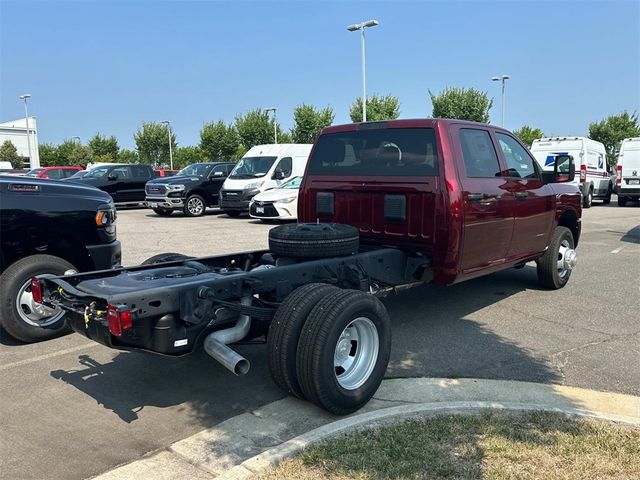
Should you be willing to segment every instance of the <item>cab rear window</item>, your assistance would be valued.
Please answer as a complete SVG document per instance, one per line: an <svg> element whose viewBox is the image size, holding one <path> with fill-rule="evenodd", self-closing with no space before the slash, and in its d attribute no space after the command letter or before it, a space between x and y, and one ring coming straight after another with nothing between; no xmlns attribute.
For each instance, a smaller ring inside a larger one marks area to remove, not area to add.
<svg viewBox="0 0 640 480"><path fill-rule="evenodd" d="M433 176L438 174L436 142L434 128L406 128L404 129L382 129L353 131L322 135L318 140L311 158L308 173L312 175L361 176Z"/></svg>

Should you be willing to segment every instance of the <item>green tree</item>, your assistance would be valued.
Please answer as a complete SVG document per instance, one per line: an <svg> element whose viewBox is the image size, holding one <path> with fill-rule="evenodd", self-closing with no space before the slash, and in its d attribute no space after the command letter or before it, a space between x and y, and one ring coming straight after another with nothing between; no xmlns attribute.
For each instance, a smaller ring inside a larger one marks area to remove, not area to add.
<svg viewBox="0 0 640 480"><path fill-rule="evenodd" d="M522 128L513 132L526 146L530 148L534 140L541 138L545 135L540 128L533 128L525 124Z"/></svg>
<svg viewBox="0 0 640 480"><path fill-rule="evenodd" d="M193 163L204 162L208 160L206 156L200 147L194 146L189 146L185 147L179 147L174 151L173 156L173 165L174 169L181 169L188 165Z"/></svg>
<svg viewBox="0 0 640 480"><path fill-rule="evenodd" d="M59 166L74 165L71 162L72 153L78 144L78 143L72 140L67 139L60 144L56 148L56 161L55 165Z"/></svg>
<svg viewBox="0 0 640 480"><path fill-rule="evenodd" d="M367 98L367 121L377 121L397 119L400 114L400 103L398 97L390 95L381 96L375 95ZM358 97L351 105L349 115L353 123L362 122L362 98Z"/></svg>
<svg viewBox="0 0 640 480"><path fill-rule="evenodd" d="M294 143L298 143L302 144L309 143L313 143L322 128L329 126L333 123L335 115L332 108L328 107L318 111L313 105L299 104L294 110L294 126L291 132L291 136Z"/></svg>
<svg viewBox="0 0 640 480"><path fill-rule="evenodd" d="M91 150L92 155L95 157L110 157L112 162L116 160L119 150L117 139L113 136L108 137L100 135L100 133L97 133L89 140L88 145Z"/></svg>
<svg viewBox="0 0 640 480"><path fill-rule="evenodd" d="M139 156L137 152L133 150L125 149L121 149L118 153L116 160L117 163L130 163L132 164L140 162Z"/></svg>
<svg viewBox="0 0 640 480"><path fill-rule="evenodd" d="M487 93L471 88L467 89L463 88L448 87L435 96L429 89L429 94L433 107L432 117L437 118L449 118L467 120L485 123L489 123L489 111L493 104L493 100L488 98Z"/></svg>
<svg viewBox="0 0 640 480"><path fill-rule="evenodd" d="M134 138L137 148L140 162L156 166L170 163L169 136L166 126L162 124L153 122L145 122L139 130L134 134ZM175 134L172 131L171 138L172 149L175 150L177 146Z"/></svg>
<svg viewBox="0 0 640 480"><path fill-rule="evenodd" d="M260 109L257 109L235 117L235 127L240 139L241 144L244 148L248 149L256 145L266 144L270 144L274 143L274 121L270 118L269 113ZM276 127L278 134L278 143L286 143L287 137L278 123Z"/></svg>
<svg viewBox="0 0 640 480"><path fill-rule="evenodd" d="M93 160L92 150L87 146L76 143L73 148L70 152L68 158L68 165L74 165L86 167L87 164Z"/></svg>
<svg viewBox="0 0 640 480"><path fill-rule="evenodd" d="M23 167L23 159L17 154L17 150L14 144L11 141L7 140L0 146L0 161L6 162L10 162L14 169L18 169Z"/></svg>
<svg viewBox="0 0 640 480"><path fill-rule="evenodd" d="M234 159L234 156L240 144L240 138L234 125L227 125L221 120L215 123L208 123L204 125L200 132L200 149L202 153L208 160L225 161L230 161Z"/></svg>
<svg viewBox="0 0 640 480"><path fill-rule="evenodd" d="M623 139L633 137L640 136L640 127L638 123L638 114L634 112L631 116L626 110L620 114L610 116L605 119L598 122L594 122L589 125L589 138L604 144L606 150L608 163L613 166L616 162L616 152L620 145Z"/></svg>
<svg viewBox="0 0 640 480"><path fill-rule="evenodd" d="M49 143L45 143L38 146L40 162L41 166L54 166L58 165L58 157L57 146Z"/></svg>

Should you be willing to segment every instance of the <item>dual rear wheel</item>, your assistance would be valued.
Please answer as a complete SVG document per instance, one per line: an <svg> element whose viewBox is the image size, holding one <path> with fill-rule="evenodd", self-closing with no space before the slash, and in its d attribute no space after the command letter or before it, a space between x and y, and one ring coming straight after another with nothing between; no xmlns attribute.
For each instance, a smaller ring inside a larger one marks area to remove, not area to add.
<svg viewBox="0 0 640 480"><path fill-rule="evenodd" d="M268 362L273 379L282 389L299 398L306 399L334 414L348 414L360 408L371 399L382 381L389 359L391 344L391 329L389 316L385 308L377 298L357 290L349 290L314 282L300 287L290 294L280 306L270 327L268 338Z"/></svg>

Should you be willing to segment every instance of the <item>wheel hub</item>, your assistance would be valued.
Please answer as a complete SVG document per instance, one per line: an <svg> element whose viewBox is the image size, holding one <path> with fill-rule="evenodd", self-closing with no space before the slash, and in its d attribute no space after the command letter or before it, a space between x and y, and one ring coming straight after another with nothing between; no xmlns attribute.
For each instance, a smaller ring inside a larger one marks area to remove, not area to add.
<svg viewBox="0 0 640 480"><path fill-rule="evenodd" d="M337 341L334 353L334 366L336 378L341 387L347 390L355 390L364 384L369 378L374 369L378 357L379 347L379 338L376 326L368 317L357 317L343 331Z"/></svg>
<svg viewBox="0 0 640 480"><path fill-rule="evenodd" d="M63 314L62 310L49 308L41 304L36 303L33 298L30 288L30 279L19 289L16 300L17 311L23 321L29 325L42 327L47 326L58 321Z"/></svg>
<svg viewBox="0 0 640 480"><path fill-rule="evenodd" d="M348 332L343 332L343 333L336 347L335 356L335 364L340 365L344 363L349 355L351 348L351 340L350 336Z"/></svg>
<svg viewBox="0 0 640 480"><path fill-rule="evenodd" d="M576 267L577 259L577 255L575 250L573 249L567 249L564 254L564 268L567 270L571 270Z"/></svg>

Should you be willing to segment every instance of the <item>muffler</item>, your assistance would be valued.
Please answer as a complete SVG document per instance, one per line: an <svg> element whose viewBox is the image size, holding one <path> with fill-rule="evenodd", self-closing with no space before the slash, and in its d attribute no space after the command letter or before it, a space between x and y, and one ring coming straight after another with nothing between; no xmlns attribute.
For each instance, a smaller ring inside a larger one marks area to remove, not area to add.
<svg viewBox="0 0 640 480"><path fill-rule="evenodd" d="M250 362L239 354L226 345L242 340L248 334L251 324L251 320L250 316L241 314L233 327L213 332L206 337L204 341L204 348L207 353L230 371L239 376L248 373L250 366ZM252 297L248 296L241 300L242 305L250 305L252 301Z"/></svg>

